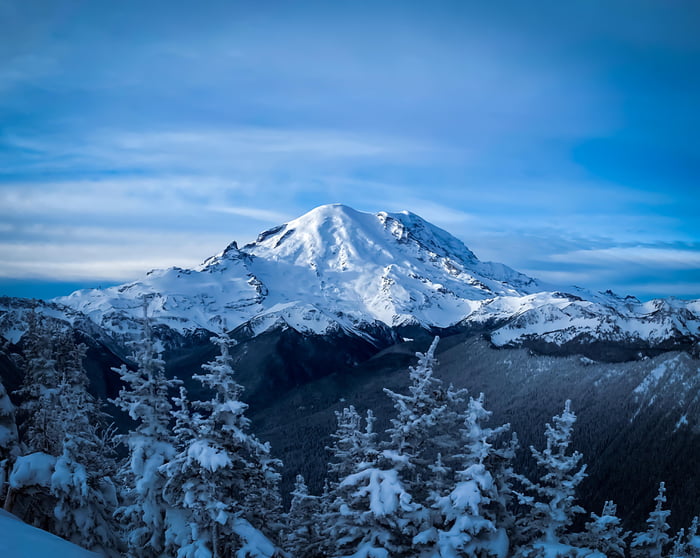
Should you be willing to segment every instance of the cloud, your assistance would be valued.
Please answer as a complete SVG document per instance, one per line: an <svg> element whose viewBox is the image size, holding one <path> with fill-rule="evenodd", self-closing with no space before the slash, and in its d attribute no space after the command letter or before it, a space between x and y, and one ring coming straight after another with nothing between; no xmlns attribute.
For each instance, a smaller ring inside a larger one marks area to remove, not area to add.
<svg viewBox="0 0 700 558"><path fill-rule="evenodd" d="M0 152L5 174L20 173L31 176L68 171L85 174L102 174L118 172L127 175L152 174L180 176L197 174L233 178L245 174L265 175L276 169L299 171L313 164L315 169L351 165L361 161L401 162L435 159L438 152L448 153L449 149L426 143L385 135L351 133L335 130L234 127L227 129L175 129L157 132L115 130L73 135L69 137L29 137L10 135L5 137L5 155Z"/></svg>
<svg viewBox="0 0 700 558"><path fill-rule="evenodd" d="M590 249L550 255L548 259L554 262L572 263L606 267L612 264L619 266L632 265L650 267L680 269L700 269L700 244L686 249L643 246L618 246L601 249Z"/></svg>
<svg viewBox="0 0 700 558"><path fill-rule="evenodd" d="M146 230L125 230L115 231L108 228L86 227L52 227L44 226L18 232L9 239L0 239L0 259L5 263L0 270L0 278L15 278L48 279L55 281L66 281L81 280L86 281L101 280L113 282L133 280L151 269L178 266L188 268L198 265L206 258L219 252L231 241L223 235L155 232Z"/></svg>
<svg viewBox="0 0 700 558"><path fill-rule="evenodd" d="M211 206L207 208L211 211L241 216L261 221L276 223L282 223L292 220L295 216L281 212L258 208L221 206Z"/></svg>

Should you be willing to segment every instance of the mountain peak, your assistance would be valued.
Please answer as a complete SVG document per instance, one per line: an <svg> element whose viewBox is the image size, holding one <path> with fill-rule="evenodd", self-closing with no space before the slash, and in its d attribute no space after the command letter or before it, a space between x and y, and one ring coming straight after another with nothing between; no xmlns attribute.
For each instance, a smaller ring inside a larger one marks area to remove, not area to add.
<svg viewBox="0 0 700 558"><path fill-rule="evenodd" d="M460 240L411 212L403 211L397 213L381 212L375 214L359 211L342 204L330 204L317 207L294 220L261 233L255 241L244 246L243 251L268 258L294 260L297 264L348 269L352 261L373 260L382 255L397 258L397 251L405 250L408 245L413 245L414 249L425 252L424 256L430 260L439 257L453 259L465 265L477 264L478 259Z"/></svg>
<svg viewBox="0 0 700 558"><path fill-rule="evenodd" d="M322 332L334 327L356 331L363 324L383 323L387 325L418 324L427 327L445 327L455 324L495 297L528 295L540 288L537 282L502 265L482 262L457 238L409 211L366 213L341 204L319 206L295 219L262 232L255 241L240 247L235 242L194 270L161 270L126 286L73 294L65 299L92 317L107 311L103 318L108 321L116 313L130 316L140 303L138 298L150 293L154 296L151 310L170 326L181 330L197 328L215 329L223 323L233 326L245 323L256 323L258 329L281 322L298 329Z"/></svg>

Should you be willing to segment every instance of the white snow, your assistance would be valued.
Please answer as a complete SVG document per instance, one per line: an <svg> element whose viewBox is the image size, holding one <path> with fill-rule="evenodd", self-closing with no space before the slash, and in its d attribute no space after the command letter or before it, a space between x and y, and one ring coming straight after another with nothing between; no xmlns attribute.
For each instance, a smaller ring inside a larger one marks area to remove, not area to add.
<svg viewBox="0 0 700 558"><path fill-rule="evenodd" d="M674 432L681 428L682 426L686 426L689 424L687 416L687 414L683 414L676 423L675 427L674 428Z"/></svg>
<svg viewBox="0 0 700 558"><path fill-rule="evenodd" d="M226 452L224 452L210 446L207 440L197 440L189 446L187 454L188 458L196 461L202 468L213 472L220 468L227 467L232 464L230 459Z"/></svg>
<svg viewBox="0 0 700 558"><path fill-rule="evenodd" d="M663 362L653 369L637 387L632 391L637 394L643 394L657 386L668 370L670 366L677 362L678 356L671 360Z"/></svg>
<svg viewBox="0 0 700 558"><path fill-rule="evenodd" d="M369 468L359 472L349 475L341 482L341 486L360 486L355 496L368 498L370 511L378 517L394 514L398 509L411 510L410 496L404 490L396 470L383 470L375 468Z"/></svg>
<svg viewBox="0 0 700 558"><path fill-rule="evenodd" d="M249 522L242 518L237 518L234 523L233 530L242 540L244 544L241 549L237 551L237 558L272 558L275 554L275 546L261 532L253 527Z"/></svg>
<svg viewBox="0 0 700 558"><path fill-rule="evenodd" d="M26 486L39 486L50 487L56 461L56 457L41 452L37 452L24 456L17 457L9 477L9 484L14 489L19 489Z"/></svg>
<svg viewBox="0 0 700 558"><path fill-rule="evenodd" d="M98 558L99 555L81 548L56 536L26 524L15 516L3 510L0 510L0 556L9 558L13 557L20 558L45 558L49 557L62 558Z"/></svg>

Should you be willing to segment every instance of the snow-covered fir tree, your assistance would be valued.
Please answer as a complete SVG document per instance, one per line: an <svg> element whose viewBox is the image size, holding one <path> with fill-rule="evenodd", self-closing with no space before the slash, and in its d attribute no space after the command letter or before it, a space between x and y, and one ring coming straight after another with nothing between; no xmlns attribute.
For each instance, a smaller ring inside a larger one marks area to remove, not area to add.
<svg viewBox="0 0 700 558"><path fill-rule="evenodd" d="M22 410L25 416L22 455L16 459L10 475L10 486L6 506L25 520L88 548L103 551L119 551L112 515L116 504L116 493L113 481L116 466L110 436L97 402L87 391L88 381L83 365L86 347L77 344L71 332L52 325L34 313L25 342L25 378L18 395L22 400Z"/></svg>
<svg viewBox="0 0 700 558"><path fill-rule="evenodd" d="M531 557L539 556L556 557L567 557L575 553L568 530L576 514L586 511L575 503L577 487L586 476L586 465L579 465L583 456L577 451L570 453L569 448L576 416L571 410L571 402L567 400L562 414L553 417L553 426L547 423L545 428L546 448L541 451L531 447L531 452L542 472L538 483L534 483L523 477L519 477L531 496L521 495L521 502L530 507L530 513L521 519L525 534L529 536L530 541L519 548L516 555Z"/></svg>
<svg viewBox="0 0 700 558"><path fill-rule="evenodd" d="M437 488L434 483L439 479L429 480L433 474L431 468L438 453L442 456L443 465L454 470L460 468L460 461L456 456L459 452L459 442L455 435L463 425L464 405L468 396L466 390L456 390L451 385L447 388L433 374L437 361L434 355L440 338L436 336L425 353L416 352L417 365L409 367L409 383L407 395L388 390L384 390L393 403L395 415L387 432L389 439L380 444L384 466L394 468L398 471L406 489L411 495L417 510L414 522L424 524L428 515L426 510L429 506L428 498Z"/></svg>
<svg viewBox="0 0 700 558"><path fill-rule="evenodd" d="M15 416L15 408L10 399L2 382L0 380L0 504L4 502L7 490L8 475L12 468L15 458L19 455L18 434Z"/></svg>
<svg viewBox="0 0 700 558"><path fill-rule="evenodd" d="M106 424L105 417L100 411L98 402L87 391L88 379L82 364L86 347L71 340L64 340L64 358L59 361L61 379L57 389L57 399L60 405L58 416L64 431L61 454L57 458L51 481L51 492L57 501L54 508L55 525L52 530L55 534L91 550L107 555L117 555L120 548L117 526L113 516L117 503L117 497L114 479L117 470L113 429Z"/></svg>
<svg viewBox="0 0 700 558"><path fill-rule="evenodd" d="M691 524L686 533L685 529L680 529L673 541L673 548L668 558L698 558L700 555L700 536L698 533L698 527L699 519L696 515L693 519Z"/></svg>
<svg viewBox="0 0 700 558"><path fill-rule="evenodd" d="M513 462L520 444L516 433L512 432L510 438L492 447L488 460L490 470L494 478L496 486L496 495L492 505L496 524L498 528L503 530L508 534L509 546L513 548L523 540L515 511L518 501L518 497L514 490L514 484L518 478L514 470Z"/></svg>
<svg viewBox="0 0 700 558"><path fill-rule="evenodd" d="M337 550L334 541L338 538L337 534L345 529L344 524L345 516L341 515L340 511L344 503L341 493L340 484L345 478L357 470L360 465L370 460L374 462L377 458L376 435L372 430L374 419L372 412L368 410L367 421L368 428L362 430L362 418L353 405L335 412L337 426L336 430L331 436L333 444L325 449L331 454L328 466L328 474L321 499L321 514L319 518L319 522L322 539L321 544L322 551L329 556Z"/></svg>
<svg viewBox="0 0 700 558"><path fill-rule="evenodd" d="M291 494L292 498L289 511L286 517L286 530L284 548L292 556L296 558L319 558L323 557L320 526L317 520L321 513L321 505L320 498L309 493L308 488L302 475L296 475L294 488Z"/></svg>
<svg viewBox="0 0 700 558"><path fill-rule="evenodd" d="M634 534L630 546L631 555L635 558L663 558L666 548L669 544L670 540L669 531L670 527L667 522L667 520L671 512L663 508L666 501L665 490L665 483L661 482L655 500L656 504L654 509L649 515L646 521L647 525L647 531Z"/></svg>
<svg viewBox="0 0 700 558"><path fill-rule="evenodd" d="M60 346L59 341L61 334L54 322L37 313L31 312L28 319L28 329L23 337L24 355L22 361L23 379L19 389L13 393L19 400L17 415L19 426L20 455L16 459L10 475L5 507L32 525L48 530L54 530L54 509L55 501L50 490L50 479L57 456L61 453L64 430L60 417L61 409L57 391L59 380L56 355Z"/></svg>
<svg viewBox="0 0 700 558"><path fill-rule="evenodd" d="M278 489L280 463L270 456L269 448L249 432L250 421L245 415L247 405L239 399L243 389L235 380L229 351L230 339L222 335L211 340L220 347L220 355L202 367L206 373L192 376L212 392L211 400L193 402L194 411L189 408L183 391L180 396L175 414L178 452L161 470L167 475L165 496L170 508L167 514L168 529L166 537L168 544L178 556L195 558L232 556L269 557L278 553L272 541L282 527L279 519L280 501Z"/></svg>
<svg viewBox="0 0 700 558"><path fill-rule="evenodd" d="M21 402L18 411L21 424L20 437L24 447L24 453L41 452L55 456L60 453L63 434L61 422L56 418L59 407L56 390L59 382L59 375L56 356L58 346L56 342L60 335L56 327L40 315L33 312L29 315L28 329L23 339L25 347L24 352L23 382L15 394Z"/></svg>
<svg viewBox="0 0 700 558"><path fill-rule="evenodd" d="M484 409L484 397L482 393L478 399L471 398L464 414L464 426L461 430L461 450L457 455L460 461L452 489L445 495L434 494L432 508L438 510L439 514L432 516L434 523L428 529L424 529L413 541L421 548L421 554L433 557L472 556L505 558L508 552L508 537L504 529L498 526L497 508L501 502L498 493L498 486L490 470L495 439L508 429L508 425L497 428L490 428L483 426L492 414ZM433 470L443 474L436 465Z"/></svg>
<svg viewBox="0 0 700 558"><path fill-rule="evenodd" d="M374 422L373 413L369 411L367 417L367 422L369 429L362 430L362 418L353 405L335 412L337 426L336 430L331 436L333 442L331 446L327 448L331 455L328 467L329 483L331 491L336 488L342 479L353 472L359 464L365 462L368 457L368 452L372 451L371 459L376 459L376 451L374 447L376 436L370 425Z"/></svg>
<svg viewBox="0 0 700 558"><path fill-rule="evenodd" d="M626 539L629 537L630 533L624 531L621 525L621 520L617 515L617 507L613 501L605 501L601 515L591 512L591 521L585 524L585 532L576 537L579 546L597 551L609 558L624 558L627 545Z"/></svg>
<svg viewBox="0 0 700 558"><path fill-rule="evenodd" d="M418 478L419 474L416 470L417 465L428 466L431 460L425 460L424 451L447 406L442 393L442 382L433 376L433 370L436 363L435 352L440 337L435 337L426 353L416 353L418 364L409 368L409 394L400 394L388 389L383 389L393 403L397 415L391 419L391 427L386 431L390 439L383 445L385 457L395 459L397 468L407 468L411 470L405 472L406 477L412 481Z"/></svg>
<svg viewBox="0 0 700 558"><path fill-rule="evenodd" d="M172 459L175 453L170 425L172 407L170 402L169 391L179 385L178 381L166 378L164 370L165 363L159 355L144 304L143 336L133 343L132 358L137 365L136 370L131 370L124 365L114 371L119 373L125 385L113 402L136 422L136 426L121 438L128 450L128 459L119 472L120 489L123 504L115 511L125 535L128 556L135 558L157 557L163 553L165 542L165 516L168 505L162 497L166 479L161 467Z"/></svg>
<svg viewBox="0 0 700 558"><path fill-rule="evenodd" d="M341 455L352 455L353 461L346 475L342 476L330 493L332 500L328 514L324 519L324 535L328 538L329 546L326 550L328 556L363 558L387 558L391 556L411 556L410 517L415 510L410 496L405 490L397 469L386 467L387 461L382 459L376 445L376 437L373 431L374 418L371 412L367 414L365 430L350 432L348 427L354 423L355 409L347 409L337 415L341 420L350 419L340 426L335 436L334 448L343 448ZM351 454L344 448L352 448ZM335 454L332 459L337 462Z"/></svg>

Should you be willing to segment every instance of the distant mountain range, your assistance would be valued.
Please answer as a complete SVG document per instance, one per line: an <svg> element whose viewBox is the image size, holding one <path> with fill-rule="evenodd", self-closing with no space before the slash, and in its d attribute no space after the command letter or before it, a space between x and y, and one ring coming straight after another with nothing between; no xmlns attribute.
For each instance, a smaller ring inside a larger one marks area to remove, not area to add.
<svg viewBox="0 0 700 558"><path fill-rule="evenodd" d="M425 329L466 328L487 330L494 346L533 345L559 347L569 344L621 343L642 349L686 348L700 340L700 301L669 299L641 302L633 297L620 298L611 292L595 293L576 287L555 287L529 277L502 264L481 261L460 240L410 212L367 214L342 205L325 205L294 220L261 233L255 242L239 247L235 242L194 269L172 268L152 271L137 281L105 289L82 290L53 300L48 313L72 323L87 319L119 343L138 333L144 297L148 299L148 313L156 323L183 337L198 331L229 331L241 328L254 336L271 329L288 327L304 334L327 334L338 331L372 340L378 332L416 326ZM22 327L16 328L21 319L0 324L0 334L16 339ZM5 301L5 313L11 309Z"/></svg>

